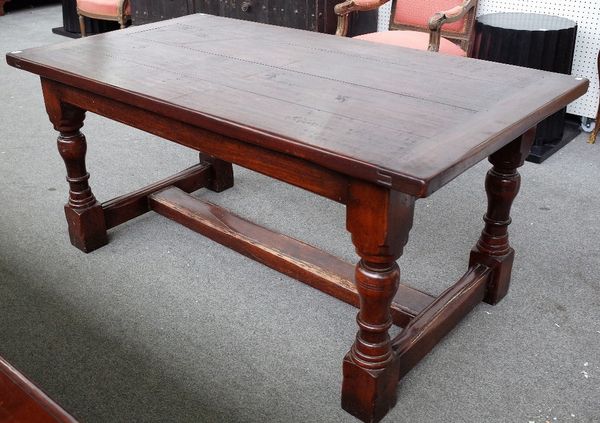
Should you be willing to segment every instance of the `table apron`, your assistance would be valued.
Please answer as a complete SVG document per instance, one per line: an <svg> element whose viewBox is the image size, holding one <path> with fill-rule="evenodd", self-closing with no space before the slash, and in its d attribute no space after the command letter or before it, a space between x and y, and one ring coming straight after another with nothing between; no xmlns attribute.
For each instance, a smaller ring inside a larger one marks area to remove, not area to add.
<svg viewBox="0 0 600 423"><path fill-rule="evenodd" d="M348 201L348 188L353 178L320 166L312 162L286 154L251 144L198 127L94 93L54 81L42 78L45 94L52 93L62 102L122 123L185 146L298 187L343 204Z"/></svg>

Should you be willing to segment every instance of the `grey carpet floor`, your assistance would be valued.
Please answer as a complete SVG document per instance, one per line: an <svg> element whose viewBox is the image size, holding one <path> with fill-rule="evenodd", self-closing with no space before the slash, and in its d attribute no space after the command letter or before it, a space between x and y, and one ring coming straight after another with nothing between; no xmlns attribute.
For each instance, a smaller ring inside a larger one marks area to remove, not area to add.
<svg viewBox="0 0 600 423"><path fill-rule="evenodd" d="M149 214L110 231L110 244L86 256L69 245L62 209L67 193L63 165L55 149L55 134L44 112L38 78L9 67L1 60L0 75L0 353L83 422L356 422L340 408L341 361L356 332L353 308L248 259L155 214ZM542 165L524 165L522 191L514 206L511 240L517 252L510 295L496 307L480 304L447 338L400 383L398 404L384 420L390 422L600 422L600 224L600 145L586 145L583 134ZM483 178L489 164L481 163L428 199L418 201L412 237L400 262L404 281L437 294L465 271L469 249L478 236L485 205ZM221 194L198 193L260 223L311 243L352 261L356 260L344 222L344 207L237 167L235 187ZM88 139L88 166L94 191L100 200L112 198L182 169L196 160L196 153L90 114L83 129ZM60 5L13 11L0 19L0 53L67 40L49 32L62 21Z"/></svg>

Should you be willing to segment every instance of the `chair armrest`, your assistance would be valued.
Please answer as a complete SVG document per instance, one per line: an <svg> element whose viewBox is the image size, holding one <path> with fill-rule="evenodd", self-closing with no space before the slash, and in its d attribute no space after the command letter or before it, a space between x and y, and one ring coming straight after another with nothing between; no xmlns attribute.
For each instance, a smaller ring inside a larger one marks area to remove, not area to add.
<svg viewBox="0 0 600 423"><path fill-rule="evenodd" d="M429 20L428 24L430 31L430 40L428 50L435 52L439 51L441 29L444 24L458 21L464 17L475 5L475 0L464 0L463 4L454 7L448 10L435 13Z"/></svg>
<svg viewBox="0 0 600 423"><path fill-rule="evenodd" d="M389 1L390 0L348 0L338 4L334 8L335 13L338 15L338 23L336 31L336 35L343 36L347 36L349 17L349 13L357 11L366 11L376 9Z"/></svg>

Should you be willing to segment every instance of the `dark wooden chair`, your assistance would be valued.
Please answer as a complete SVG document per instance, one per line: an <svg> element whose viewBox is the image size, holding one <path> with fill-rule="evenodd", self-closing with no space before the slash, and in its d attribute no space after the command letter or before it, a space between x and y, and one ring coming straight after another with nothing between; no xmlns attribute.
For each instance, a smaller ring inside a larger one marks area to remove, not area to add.
<svg viewBox="0 0 600 423"><path fill-rule="evenodd" d="M445 54L464 56L470 54L471 42L477 6L477 0L421 0L417 1L401 0L393 0L389 31L379 32L362 35L355 38L381 43L437 52ZM335 9L338 19L337 35L346 36L348 29L349 16L352 12L372 10L376 9L390 0L348 0L337 5Z"/></svg>

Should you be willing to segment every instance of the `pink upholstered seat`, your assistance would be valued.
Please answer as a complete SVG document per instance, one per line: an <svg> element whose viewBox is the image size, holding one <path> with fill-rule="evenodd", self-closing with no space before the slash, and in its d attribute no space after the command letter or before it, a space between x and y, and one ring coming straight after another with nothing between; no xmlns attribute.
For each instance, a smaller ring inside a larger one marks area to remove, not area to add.
<svg viewBox="0 0 600 423"><path fill-rule="evenodd" d="M117 21L122 29L130 19L131 15L130 0L76 0L77 4L77 11L79 18L80 29L82 37L86 37L85 24L85 17L96 19Z"/></svg>
<svg viewBox="0 0 600 423"><path fill-rule="evenodd" d="M477 0L397 0L392 2L392 9L390 15L389 31L366 34L355 38L374 42L421 50L438 51L443 54L461 56L467 56L472 45L471 38L477 7ZM346 0L335 5L335 11L338 17L337 35L346 36L349 30L350 24L349 16L353 13L377 9L390 0Z"/></svg>
<svg viewBox="0 0 600 423"><path fill-rule="evenodd" d="M393 23L399 25L405 25L423 28L426 31L429 18L436 12L443 11L456 14L460 13L461 9L460 4L462 0L429 0L425 1L398 1L395 5L395 9L392 20ZM466 22L464 18L455 22L445 24L444 31L460 32L464 32Z"/></svg>
<svg viewBox="0 0 600 423"><path fill-rule="evenodd" d="M104 16L118 16L119 14L118 6L119 2L118 0L77 0L77 6L79 10L87 14L93 15ZM125 15L130 15L130 4L128 0L125 4Z"/></svg>
<svg viewBox="0 0 600 423"><path fill-rule="evenodd" d="M427 50L429 42L429 34L424 32L410 31L386 31L362 35L354 38L380 43L404 47L421 50ZM440 41L440 45L439 52L443 54L459 56L466 56L466 52L457 45L442 37Z"/></svg>

